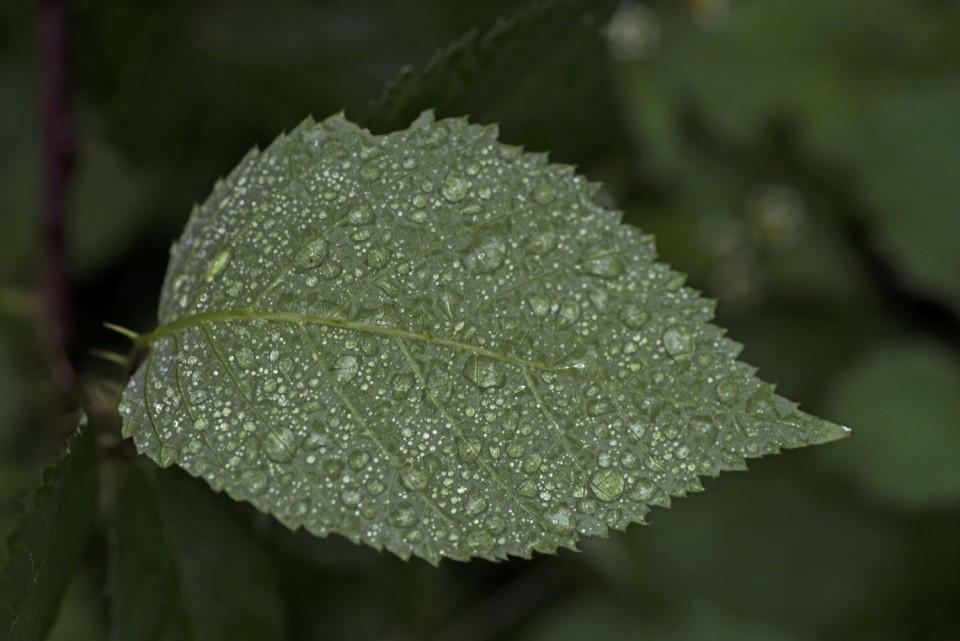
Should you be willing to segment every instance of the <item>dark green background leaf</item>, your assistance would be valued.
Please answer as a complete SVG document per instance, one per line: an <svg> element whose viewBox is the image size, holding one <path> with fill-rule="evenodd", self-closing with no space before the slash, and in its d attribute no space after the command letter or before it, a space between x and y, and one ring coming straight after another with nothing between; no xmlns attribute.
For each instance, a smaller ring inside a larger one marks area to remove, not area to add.
<svg viewBox="0 0 960 641"><path fill-rule="evenodd" d="M119 503L112 563L112 638L118 641L132 639L150 641L278 641L285 638L285 615L273 559L224 498L215 496L208 488L179 470L160 470L148 464L137 466L126 481Z"/></svg>
<svg viewBox="0 0 960 641"><path fill-rule="evenodd" d="M97 480L94 430L84 424L71 439L67 454L45 470L41 486L28 497L24 514L6 541L0 565L0 632L7 641L39 641L44 638L54 621L61 601L71 582L93 530L96 510Z"/></svg>

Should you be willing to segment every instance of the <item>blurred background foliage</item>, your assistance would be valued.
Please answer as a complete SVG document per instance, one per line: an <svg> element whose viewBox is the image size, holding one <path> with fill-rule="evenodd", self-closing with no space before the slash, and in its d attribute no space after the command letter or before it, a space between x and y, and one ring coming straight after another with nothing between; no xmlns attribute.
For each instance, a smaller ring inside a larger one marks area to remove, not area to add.
<svg viewBox="0 0 960 641"><path fill-rule="evenodd" d="M408 563L342 541L294 534L190 481L161 482L228 513L273 558L284 626L291 639L932 639L960 639L960 172L960 3L944 0L663 0L452 3L435 0L326 1L211 0L134 3L118 0L74 0L69 11L69 95L79 152L69 191L69 264L78 344L74 359L89 390L107 390L122 374L88 356L89 348L127 349L99 325L105 320L142 330L152 327L168 251L194 204L253 144L262 146L310 113L321 118L340 109L378 133L400 128L423 108L499 124L505 141L544 151L607 185L604 195L632 223L656 235L661 256L719 302L717 321L746 346L743 357L807 410L854 427L852 440L751 463L751 472L706 481L706 495L687 498L610 541L587 541L583 552L500 564ZM36 326L41 152L35 6L18 0L0 3L0 526L7 523L71 420L58 416ZM124 471L104 465L104 526L62 610L53 639L106 639L109 625L107 549L128 498L114 509ZM186 542L183 554L202 566L207 556Z"/></svg>

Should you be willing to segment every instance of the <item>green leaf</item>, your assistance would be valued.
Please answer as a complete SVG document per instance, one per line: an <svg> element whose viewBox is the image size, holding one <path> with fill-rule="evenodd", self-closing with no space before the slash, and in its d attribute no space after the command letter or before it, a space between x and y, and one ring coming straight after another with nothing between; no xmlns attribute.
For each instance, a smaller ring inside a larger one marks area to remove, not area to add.
<svg viewBox="0 0 960 641"><path fill-rule="evenodd" d="M113 595L112 630L114 639L189 641L272 641L286 638L283 608L274 564L265 550L226 504L189 476L177 470L160 470L142 465L127 481L120 499L113 553L112 586Z"/></svg>
<svg viewBox="0 0 960 641"><path fill-rule="evenodd" d="M160 303L160 327L139 341L151 349L124 394L125 431L142 451L164 465L175 463L295 528L301 526L320 536L335 532L406 557L499 558L574 546L578 538L643 521L651 505L669 505L669 496L702 489L698 477L744 467L742 459L842 437L843 428L804 415L734 359L741 348L708 322L714 305L682 285L683 277L655 260L653 241L592 200L596 190L569 168L497 143L496 130L423 114L409 129L378 138L337 116L318 124L308 121L261 153L251 153L192 217L173 254Z"/></svg>
<svg viewBox="0 0 960 641"><path fill-rule="evenodd" d="M7 540L0 575L0 637L8 641L43 639L55 620L60 603L69 586L94 527L97 486L94 430L82 425L71 439L67 454L44 471L42 483L28 498L23 516Z"/></svg>
<svg viewBox="0 0 960 641"><path fill-rule="evenodd" d="M404 128L423 111L431 108L440 117L468 114L476 121L497 122L507 139L520 136L527 147L553 149L552 153L579 160L595 158L599 149L606 151L622 144L616 126L618 113L606 73L598 73L598 62L605 61L605 44L600 27L614 11L617 0L543 0L528 3L509 16L501 19L483 34L474 29L438 52L420 71L406 66L370 106L363 123L375 132L387 132ZM570 136L569 131L590 130L590 136Z"/></svg>

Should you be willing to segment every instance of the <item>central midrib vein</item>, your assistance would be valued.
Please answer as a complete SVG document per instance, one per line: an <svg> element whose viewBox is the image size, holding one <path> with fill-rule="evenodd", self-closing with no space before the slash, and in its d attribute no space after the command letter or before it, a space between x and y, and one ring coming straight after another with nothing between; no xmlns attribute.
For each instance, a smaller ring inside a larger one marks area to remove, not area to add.
<svg viewBox="0 0 960 641"><path fill-rule="evenodd" d="M138 342L143 345L150 345L158 340L172 335L181 330L195 327L207 322L252 321L284 322L294 324L311 324L331 327L442 346L471 353L494 360L515 365L522 368L528 368L560 374L570 373L570 368L557 367L541 361L530 360L449 338L392 327L359 323L347 319L290 312L241 309L202 313L186 316L160 326L150 333L139 337Z"/></svg>

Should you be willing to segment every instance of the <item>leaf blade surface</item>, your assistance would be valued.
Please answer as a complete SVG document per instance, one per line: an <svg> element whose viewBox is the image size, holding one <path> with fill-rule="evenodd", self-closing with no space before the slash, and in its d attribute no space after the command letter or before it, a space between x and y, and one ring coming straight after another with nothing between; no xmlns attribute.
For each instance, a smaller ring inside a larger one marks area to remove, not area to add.
<svg viewBox="0 0 960 641"><path fill-rule="evenodd" d="M683 286L683 277L656 260L652 241L594 201L596 187L546 158L497 143L496 130L424 114L405 131L375 137L337 116L320 123L307 122L260 153L251 153L192 217L173 255L160 303L160 327L143 340L152 350L123 397L126 428L142 451L165 465L176 463L293 527L303 526L318 535L335 532L408 557L497 558L574 546L578 538L643 521L650 505L668 505L670 496L701 489L698 477L743 467L743 458L841 437L843 429L801 413L734 359L740 348L709 322L713 304Z"/></svg>

